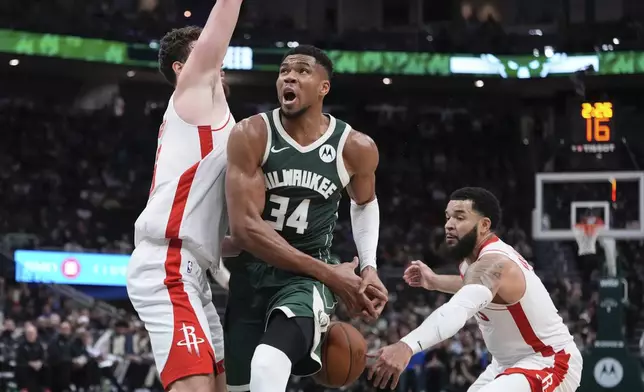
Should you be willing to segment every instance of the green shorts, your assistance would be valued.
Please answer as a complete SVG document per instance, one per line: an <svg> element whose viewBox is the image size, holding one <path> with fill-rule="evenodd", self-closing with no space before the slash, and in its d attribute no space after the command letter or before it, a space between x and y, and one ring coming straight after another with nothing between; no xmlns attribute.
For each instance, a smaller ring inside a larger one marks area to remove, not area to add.
<svg viewBox="0 0 644 392"><path fill-rule="evenodd" d="M251 359L265 331L272 312L281 311L288 317L311 317L314 321L313 345L309 357L293 365L293 375L308 376L317 373L321 368L321 345L322 335L326 330L330 322L330 317L337 303L334 294L320 282L304 277L292 277L287 284L280 286L253 288L248 278L240 274L231 274L230 293L224 323L225 363L227 383L231 392L249 391Z"/></svg>

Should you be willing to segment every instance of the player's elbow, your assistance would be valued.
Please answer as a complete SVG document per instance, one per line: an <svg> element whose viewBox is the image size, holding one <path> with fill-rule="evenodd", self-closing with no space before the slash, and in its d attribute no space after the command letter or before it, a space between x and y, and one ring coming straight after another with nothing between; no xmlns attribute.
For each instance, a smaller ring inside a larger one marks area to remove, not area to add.
<svg viewBox="0 0 644 392"><path fill-rule="evenodd" d="M256 219L245 216L244 217L234 218L230 221L230 235L232 242L235 246L245 250L247 250L250 243L252 243L258 232Z"/></svg>

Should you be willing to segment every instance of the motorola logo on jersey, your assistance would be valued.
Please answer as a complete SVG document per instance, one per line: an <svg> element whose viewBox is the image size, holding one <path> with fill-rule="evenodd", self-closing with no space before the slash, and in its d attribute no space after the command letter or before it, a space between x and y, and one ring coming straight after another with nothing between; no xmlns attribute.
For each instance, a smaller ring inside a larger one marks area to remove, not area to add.
<svg viewBox="0 0 644 392"><path fill-rule="evenodd" d="M328 144L326 144L321 147L320 146L319 153L320 159L325 163L329 163L334 161L336 157L336 151L334 147Z"/></svg>
<svg viewBox="0 0 644 392"><path fill-rule="evenodd" d="M618 385L623 380L623 368L620 362L614 358L606 357L597 362L594 368L594 376L596 381L601 387L608 388L612 388Z"/></svg>
<svg viewBox="0 0 644 392"><path fill-rule="evenodd" d="M73 279L77 277L80 273L81 268L80 267L80 263L74 258L68 258L62 261L61 267L61 271L63 275L67 278Z"/></svg>

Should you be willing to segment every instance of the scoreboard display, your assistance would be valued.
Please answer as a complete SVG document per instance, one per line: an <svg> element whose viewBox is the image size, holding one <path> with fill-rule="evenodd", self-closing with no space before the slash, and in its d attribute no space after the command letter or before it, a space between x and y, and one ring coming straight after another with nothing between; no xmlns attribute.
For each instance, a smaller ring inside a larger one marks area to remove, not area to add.
<svg viewBox="0 0 644 392"><path fill-rule="evenodd" d="M573 112L573 116L572 120L573 124L572 131L573 131L571 149L575 153L588 153L593 154L614 152L616 148L615 141L614 116L620 114L615 110L612 102L605 101L603 102L582 102L578 111Z"/></svg>

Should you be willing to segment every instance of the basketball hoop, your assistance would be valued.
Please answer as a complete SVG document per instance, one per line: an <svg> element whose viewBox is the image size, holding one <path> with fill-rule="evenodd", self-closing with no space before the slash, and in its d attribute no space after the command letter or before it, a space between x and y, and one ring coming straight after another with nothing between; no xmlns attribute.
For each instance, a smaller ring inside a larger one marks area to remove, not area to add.
<svg viewBox="0 0 644 392"><path fill-rule="evenodd" d="M582 256L596 253L596 244L598 236L604 229L604 224L599 221L594 223L586 223L576 224L573 231L578 247L578 255Z"/></svg>

